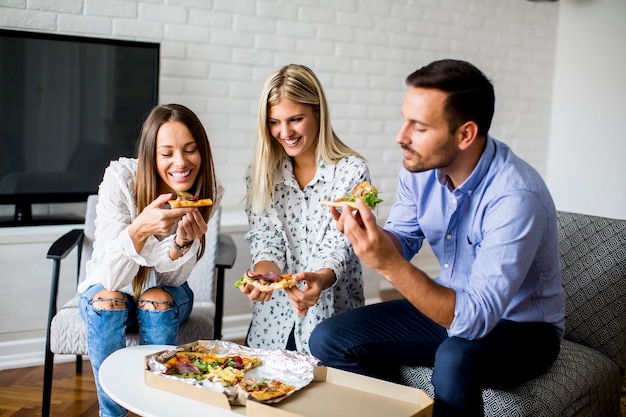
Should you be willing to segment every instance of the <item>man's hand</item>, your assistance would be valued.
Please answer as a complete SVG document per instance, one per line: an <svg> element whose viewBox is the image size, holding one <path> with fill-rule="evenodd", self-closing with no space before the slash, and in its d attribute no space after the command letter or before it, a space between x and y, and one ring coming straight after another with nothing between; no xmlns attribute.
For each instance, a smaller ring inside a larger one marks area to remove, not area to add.
<svg viewBox="0 0 626 417"><path fill-rule="evenodd" d="M331 212L337 223L337 229L346 236L352 244L356 254L363 263L370 268L380 272L388 265L401 261L398 257L402 256L386 231L377 225L375 216L371 210L360 200L356 200L357 210L353 210L347 205L343 204L341 212L334 208L331 208Z"/></svg>
<svg viewBox="0 0 626 417"><path fill-rule="evenodd" d="M357 211L351 211L347 206L343 207L341 213L334 209L333 217L337 220L337 229L345 235L353 245L356 254L365 265L378 272L388 281L410 302L423 313L444 327L449 328L454 317L454 311L456 296L454 290L442 286L431 279L423 272L404 259L400 242L392 233L386 231L377 225L375 217L370 210L362 201L357 201Z"/></svg>

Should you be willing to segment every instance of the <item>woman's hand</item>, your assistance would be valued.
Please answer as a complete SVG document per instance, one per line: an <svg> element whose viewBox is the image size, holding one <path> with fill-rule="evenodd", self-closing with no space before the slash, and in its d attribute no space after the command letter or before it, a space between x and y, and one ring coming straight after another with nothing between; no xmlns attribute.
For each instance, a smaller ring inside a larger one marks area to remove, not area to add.
<svg viewBox="0 0 626 417"><path fill-rule="evenodd" d="M173 210L183 210L187 211L179 219L176 231L176 235L183 243L187 244L192 241L200 238L207 232L208 228L207 224L204 220L197 207L190 207L192 208L170 209Z"/></svg>
<svg viewBox="0 0 626 417"><path fill-rule="evenodd" d="M272 295L273 291L262 291L252 285L246 284L248 283L243 283L239 288L241 292L247 296L252 301L269 301ZM270 272L274 272L280 274L280 269L274 262L263 260L256 263L252 272L260 274L264 274Z"/></svg>
<svg viewBox="0 0 626 417"><path fill-rule="evenodd" d="M140 253L146 241L150 236L157 235L166 236L171 234L178 222L177 233L181 227L180 223L184 223L180 231L183 236L179 239L192 240L201 236L201 233L206 233L207 226L197 208L192 207L171 209L164 207L165 203L173 197L171 193L159 195L154 201L144 208L140 214L136 217L130 225L128 231L137 252ZM183 217L187 217L186 221L180 221ZM191 213L191 216L186 216Z"/></svg>
<svg viewBox="0 0 626 417"><path fill-rule="evenodd" d="M240 291L248 297L252 301L269 301L272 295L273 291L262 291L253 285L248 283L244 283L239 286Z"/></svg>
<svg viewBox="0 0 626 417"><path fill-rule="evenodd" d="M323 290L330 287L334 283L336 279L334 272L326 267L316 272L302 272L292 275L298 281L304 281L305 285L303 289L296 287L284 288L293 306L296 313L301 316L305 316L309 308L316 305Z"/></svg>

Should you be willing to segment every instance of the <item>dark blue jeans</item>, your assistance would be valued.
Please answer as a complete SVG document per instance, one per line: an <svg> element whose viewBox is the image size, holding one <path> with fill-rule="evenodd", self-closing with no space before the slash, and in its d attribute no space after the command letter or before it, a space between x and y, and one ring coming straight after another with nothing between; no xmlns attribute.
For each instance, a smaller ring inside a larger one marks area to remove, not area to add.
<svg viewBox="0 0 626 417"><path fill-rule="evenodd" d="M555 327L546 323L519 323L502 319L487 337L479 340L468 340L456 337L448 337L446 329L429 319L405 300L394 300L347 311L324 321L317 326L310 338L311 353L326 365L374 377L402 383L399 370L401 365L434 367L432 379L435 395L434 417L449 416L483 416L482 389L487 387L496 388L506 388L526 381L544 373L557 356L560 349L560 340Z"/></svg>

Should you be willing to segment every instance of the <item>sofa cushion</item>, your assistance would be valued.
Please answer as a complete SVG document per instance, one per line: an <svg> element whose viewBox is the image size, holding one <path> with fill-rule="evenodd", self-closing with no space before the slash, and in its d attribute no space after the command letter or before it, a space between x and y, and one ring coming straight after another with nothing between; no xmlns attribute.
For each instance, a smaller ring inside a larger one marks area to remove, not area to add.
<svg viewBox="0 0 626 417"><path fill-rule="evenodd" d="M619 415L622 373L619 367L612 361L600 353L588 347L565 340L556 361L552 365L547 373L533 380L508 390L492 389L483 389L485 417L520 416L546 417L579 415L603 417ZM433 399L434 391L431 383L432 367L413 367L403 366L401 371L404 384L424 390Z"/></svg>
<svg viewBox="0 0 626 417"><path fill-rule="evenodd" d="M626 320L626 220L620 220L574 213L558 212L559 247L563 274L563 284L566 300L565 338L588 346L601 352L611 359L623 369L625 364Z"/></svg>
<svg viewBox="0 0 626 417"><path fill-rule="evenodd" d="M50 336L51 351L56 354L88 355L86 335L86 325L80 315L78 307L79 297L75 296L62 307L52 321ZM183 344L202 339L213 339L213 332L212 319L215 315L215 304L211 302L195 302L190 316L179 329L178 343ZM139 341L139 335L135 332L128 332L126 339L127 346L137 345Z"/></svg>

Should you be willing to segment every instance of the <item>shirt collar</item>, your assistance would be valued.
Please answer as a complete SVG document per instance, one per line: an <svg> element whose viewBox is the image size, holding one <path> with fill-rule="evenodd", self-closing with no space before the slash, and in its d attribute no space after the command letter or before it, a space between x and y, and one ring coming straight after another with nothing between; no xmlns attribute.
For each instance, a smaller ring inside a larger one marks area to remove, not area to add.
<svg viewBox="0 0 626 417"><path fill-rule="evenodd" d="M314 179L318 181L327 182L333 182L335 175L335 166L322 159L318 163L318 168Z"/></svg>
<svg viewBox="0 0 626 417"><path fill-rule="evenodd" d="M486 174L495 156L496 151L494 139L489 134L486 139L485 148L476 166L468 178L454 190L452 189L452 185L448 177L439 170L435 170L435 174L437 179L441 185L447 187L450 191L454 191L471 194L472 192L481 181Z"/></svg>
<svg viewBox="0 0 626 417"><path fill-rule="evenodd" d="M317 169L314 178L311 180L311 184L319 181L324 182L333 182L335 175L335 170L333 165L322 159L319 159ZM288 155L284 155L282 162L282 178L279 180L288 186L299 188L297 181L293 172L293 164L291 159Z"/></svg>

